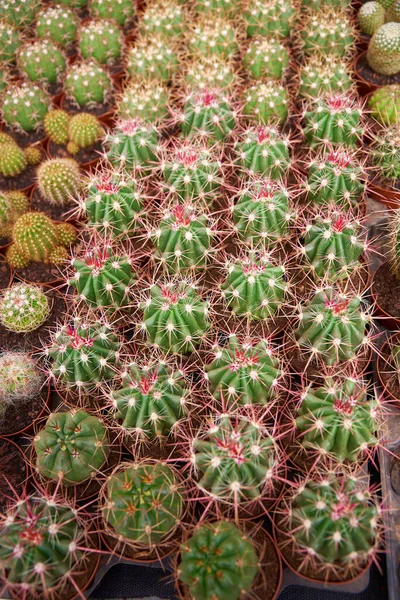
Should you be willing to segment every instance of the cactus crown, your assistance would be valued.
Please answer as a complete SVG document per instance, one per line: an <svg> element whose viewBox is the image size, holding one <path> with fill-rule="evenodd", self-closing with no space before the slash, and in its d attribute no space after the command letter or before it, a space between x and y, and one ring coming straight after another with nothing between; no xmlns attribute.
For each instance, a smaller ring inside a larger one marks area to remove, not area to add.
<svg viewBox="0 0 400 600"><path fill-rule="evenodd" d="M258 175L276 180L284 180L289 170L290 163L289 140L279 132L279 130L270 126L261 126L257 128L250 128L243 134L242 138L235 146L237 157L237 162L242 169L244 175Z"/></svg>
<svg viewBox="0 0 400 600"><path fill-rule="evenodd" d="M129 49L127 57L127 69L129 74L133 77L146 80L155 80L164 83L168 83L177 71L179 64L178 57L174 49L164 40L157 37L150 38L146 37L139 39L132 48Z"/></svg>
<svg viewBox="0 0 400 600"><path fill-rule="evenodd" d="M6 290L2 295L0 299L0 321L5 328L17 333L24 333L35 330L46 321L50 313L50 305L47 297L43 291L37 286L22 283L20 284L15 284Z"/></svg>
<svg viewBox="0 0 400 600"><path fill-rule="evenodd" d="M250 73L251 77L258 79L265 77L270 77L274 79L281 79L289 63L289 57L288 50L278 37L268 37L264 38L260 37L251 41L249 46L243 59L243 63Z"/></svg>
<svg viewBox="0 0 400 600"><path fill-rule="evenodd" d="M329 10L325 10L314 13L312 11L305 20L300 33L301 37L303 50L306 55L323 54L332 54L344 57L353 49L355 40L355 34L354 29L346 13Z"/></svg>
<svg viewBox="0 0 400 600"><path fill-rule="evenodd" d="M229 98L220 90L203 89L203 90L192 92L186 98L184 109L181 119L181 127L183 136L191 139L196 137L204 140L211 144L222 141L231 134L236 125L236 114L231 105Z"/></svg>
<svg viewBox="0 0 400 600"><path fill-rule="evenodd" d="M378 173L379 177L384 180L387 180L391 183L395 184L400 177L400 134L397 127L393 127L391 128L387 128L380 132L375 137L371 152L373 165Z"/></svg>
<svg viewBox="0 0 400 600"><path fill-rule="evenodd" d="M290 33L296 13L293 4L291 0L251 0L244 14L244 18L246 23L246 32L248 37L252 37L256 35L267 37L272 34L282 37L287 37Z"/></svg>
<svg viewBox="0 0 400 600"><path fill-rule="evenodd" d="M193 31L190 43L190 48L193 55L198 54L205 56L219 55L225 59L229 58L235 54L238 48L237 41L237 32L233 25L228 21L217 16L211 20L208 16L197 24Z"/></svg>
<svg viewBox="0 0 400 600"><path fill-rule="evenodd" d="M353 84L351 76L351 71L347 63L343 64L343 60L339 57L328 55L311 55L300 69L299 78L299 95L303 98L308 99L312 99L331 94L347 92L352 88Z"/></svg>
<svg viewBox="0 0 400 600"><path fill-rule="evenodd" d="M359 26L362 32L368 35L373 35L379 27L381 27L385 22L385 8L378 2L370 0L364 3L360 8L357 15L358 21Z"/></svg>
<svg viewBox="0 0 400 600"><path fill-rule="evenodd" d="M138 81L132 80L125 88L118 102L118 117L121 119L133 119L137 118L149 123L161 123L169 116L168 107L170 100L170 92L169 88L162 84L154 81Z"/></svg>
<svg viewBox="0 0 400 600"><path fill-rule="evenodd" d="M92 20L81 26L80 33L79 48L84 59L92 58L101 64L111 63L120 58L123 42L123 38L120 29L114 20Z"/></svg>
<svg viewBox="0 0 400 600"><path fill-rule="evenodd" d="M42 128L44 118L50 106L50 99L47 93L41 88L33 83L22 82L22 83L11 85L4 93L2 105L3 118L12 128L28 132Z"/></svg>
<svg viewBox="0 0 400 600"><path fill-rule="evenodd" d="M140 33L148 36L157 35L164 38L179 37L182 33L184 21L184 11L182 7L177 4L172 0L162 1L164 2L157 2L153 5L148 6L142 17L140 24Z"/></svg>
<svg viewBox="0 0 400 600"><path fill-rule="evenodd" d="M82 107L105 103L112 90L112 83L110 77L106 71L93 60L88 60L70 65L65 80L65 90L69 98L79 106Z"/></svg>
<svg viewBox="0 0 400 600"><path fill-rule="evenodd" d="M43 373L41 373L35 360L25 353L19 352L6 352L0 355L0 417L4 406L22 401L29 401L39 395L45 378Z"/></svg>
<svg viewBox="0 0 400 600"><path fill-rule="evenodd" d="M249 87L245 92L244 97L243 114L249 121L254 120L262 124L274 123L279 124L283 124L288 116L288 109L289 97L286 88L278 82L271 80L272 81L261 82Z"/></svg>
<svg viewBox="0 0 400 600"><path fill-rule="evenodd" d="M223 90L230 90L236 82L237 78L231 62L218 55L214 55L210 57L206 57L201 55L196 55L189 64L185 76L185 81L190 89L212 89L217 88Z"/></svg>
<svg viewBox="0 0 400 600"><path fill-rule="evenodd" d="M121 168L132 169L134 168L146 170L157 164L157 158L159 147L157 129L135 118L118 121L112 133L107 136L106 141L108 149L107 156L111 163L116 165Z"/></svg>
<svg viewBox="0 0 400 600"><path fill-rule="evenodd" d="M37 37L48 37L61 45L66 46L74 42L76 38L79 23L78 18L73 9L66 6L45 6L39 13L37 17L36 28Z"/></svg>
<svg viewBox="0 0 400 600"><path fill-rule="evenodd" d="M390 22L381 25L374 34L369 43L367 54L367 60L370 67L376 72L382 75L396 75L400 70L400 23Z"/></svg>

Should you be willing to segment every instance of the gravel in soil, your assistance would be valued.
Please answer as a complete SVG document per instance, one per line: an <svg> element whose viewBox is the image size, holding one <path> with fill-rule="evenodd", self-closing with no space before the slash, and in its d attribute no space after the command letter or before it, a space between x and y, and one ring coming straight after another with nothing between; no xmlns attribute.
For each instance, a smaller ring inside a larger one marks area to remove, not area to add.
<svg viewBox="0 0 400 600"><path fill-rule="evenodd" d="M28 428L40 415L45 407L48 396L48 387L45 385L42 389L40 394L32 399L25 400L21 400L16 404L7 404L7 407L4 416L0 422L0 435L10 435Z"/></svg>
<svg viewBox="0 0 400 600"><path fill-rule="evenodd" d="M4 507L10 502L10 498L14 498L14 492L18 495L22 494L26 478L26 464L22 452L12 443L4 440L0 440L0 470L1 474L0 481L0 509Z"/></svg>
<svg viewBox="0 0 400 600"><path fill-rule="evenodd" d="M400 319L400 281L391 273L389 263L385 263L379 267L374 276L373 291L377 301L377 304L389 315L397 319Z"/></svg>
<svg viewBox="0 0 400 600"><path fill-rule="evenodd" d="M59 145L54 143L50 141L48 147L48 151L49 155L53 158L71 158L77 161L79 164L84 165L94 160L99 159L101 154L103 154L102 144L99 140L95 145L88 148L84 148L80 150L77 154L71 155L67 150L65 146Z"/></svg>

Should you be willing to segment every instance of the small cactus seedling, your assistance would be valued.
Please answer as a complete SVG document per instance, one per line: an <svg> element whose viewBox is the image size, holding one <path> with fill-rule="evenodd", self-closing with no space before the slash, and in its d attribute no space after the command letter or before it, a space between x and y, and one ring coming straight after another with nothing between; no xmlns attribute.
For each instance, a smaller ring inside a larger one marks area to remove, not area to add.
<svg viewBox="0 0 400 600"><path fill-rule="evenodd" d="M211 144L224 141L229 136L236 125L236 114L228 97L221 90L211 90L206 89L189 94L186 99L181 117L181 128L183 136L191 139L196 137L204 140Z"/></svg>
<svg viewBox="0 0 400 600"><path fill-rule="evenodd" d="M38 38L49 38L56 43L66 47L76 41L79 20L73 9L67 6L44 6L37 15L36 28L36 33Z"/></svg>
<svg viewBox="0 0 400 600"><path fill-rule="evenodd" d="M15 59L15 55L20 43L20 36L17 30L13 26L9 24L4 20L0 20L0 63L10 62Z"/></svg>
<svg viewBox="0 0 400 600"><path fill-rule="evenodd" d="M7 407L12 406L16 407L23 402L28 402L40 395L41 389L44 382L44 375L39 369L36 361L27 354L20 352L4 352L0 357L0 422L5 415Z"/></svg>
<svg viewBox="0 0 400 600"><path fill-rule="evenodd" d="M102 382L110 381L115 377L116 367L119 361L119 357L121 344L111 327L98 321L86 323L76 317L72 323L64 325L55 332L50 346L45 349L45 353L52 361L50 372L52 376L58 379L67 386L75 386L79 389L85 387L91 388Z"/></svg>
<svg viewBox="0 0 400 600"><path fill-rule="evenodd" d="M196 3L195 7L196 11L199 15L206 14L210 17L219 16L230 19L236 17L241 8L241 4L240 0L196 0Z"/></svg>
<svg viewBox="0 0 400 600"><path fill-rule="evenodd" d="M16 144L11 137L11 142L5 142L0 144L0 173L3 177L8 178L16 177L24 171L28 165L25 151Z"/></svg>
<svg viewBox="0 0 400 600"><path fill-rule="evenodd" d="M67 145L67 150L72 154L77 154L82 149L87 148L96 144L104 134L104 130L97 118L93 115L89 113L77 113L70 118L68 131L69 139L70 140Z"/></svg>
<svg viewBox="0 0 400 600"><path fill-rule="evenodd" d="M114 0L91 0L90 9L93 16L102 20L107 19L113 19L117 22L119 26L123 27L128 20L132 19L135 13L134 3L130 0L118 0L118 3Z"/></svg>
<svg viewBox="0 0 400 600"><path fill-rule="evenodd" d="M270 78L278 80L282 78L289 63L289 54L286 47L279 38L269 37L264 38L260 37L251 41L243 59L243 65L253 79L257 79Z"/></svg>
<svg viewBox="0 0 400 600"><path fill-rule="evenodd" d="M400 85L389 85L376 89L369 98L368 105L372 117L373 117L384 126L389 127L400 124Z"/></svg>
<svg viewBox="0 0 400 600"><path fill-rule="evenodd" d="M156 37L152 38L145 37L140 39L127 51L127 70L129 75L133 78L145 80L156 81L163 84L168 84L177 72L179 67L179 59L174 49L168 42Z"/></svg>
<svg viewBox="0 0 400 600"><path fill-rule="evenodd" d="M48 39L44 38L25 44L19 51L17 57L17 65L21 72L34 82L42 82L45 84L56 84L65 70L66 66L66 62L65 57L61 49L55 43Z"/></svg>
<svg viewBox="0 0 400 600"><path fill-rule="evenodd" d="M112 90L112 83L109 75L102 67L92 60L88 60L70 65L65 78L65 90L69 99L82 108L102 104L106 102Z"/></svg>
<svg viewBox="0 0 400 600"><path fill-rule="evenodd" d="M351 76L351 70L348 64L339 57L329 55L317 56L310 56L304 64L300 67L299 76L299 96L303 99L312 99L321 97L325 95L329 95L348 92L353 88L353 82Z"/></svg>
<svg viewBox="0 0 400 600"><path fill-rule="evenodd" d="M93 59L101 64L113 63L121 57L123 42L122 32L114 20L92 20L81 26L79 33L79 47L81 54L84 59Z"/></svg>
<svg viewBox="0 0 400 600"><path fill-rule="evenodd" d="M68 412L59 412L51 414L42 428L34 438L34 448L36 455L36 470L44 478L58 481L67 486L79 484L95 476L101 469L107 459L109 452L109 445L107 429L101 420L83 410L74 409Z"/></svg>
<svg viewBox="0 0 400 600"><path fill-rule="evenodd" d="M158 440L173 434L186 413L189 394L182 372L169 366L165 361L155 359L145 364L132 363L126 368L122 381L122 387L111 392L111 397L114 416L126 434L133 436L140 441Z"/></svg>
<svg viewBox="0 0 400 600"><path fill-rule="evenodd" d="M397 127L391 127L379 132L375 137L373 145L370 151L373 165L381 180L385 180L394 186L400 178L400 135Z"/></svg>
<svg viewBox="0 0 400 600"><path fill-rule="evenodd" d="M40 287L27 284L22 283L16 284L5 290L0 298L0 323L7 329L15 333L26 333L35 330L43 324L49 316L51 308L47 297Z"/></svg>
<svg viewBox="0 0 400 600"><path fill-rule="evenodd" d="M147 171L157 164L159 148L158 134L155 127L139 120L131 117L131 119L123 120L117 122L115 128L106 136L105 143L108 149L107 156L108 160L115 166L122 169L132 170L134 169Z"/></svg>
<svg viewBox="0 0 400 600"><path fill-rule="evenodd" d="M283 376L282 363L268 340L254 341L250 339L240 339L232 333L229 337L227 345L213 347L213 361L206 365L204 375L210 390L216 400L225 402L234 407L261 404L265 405L272 404L277 399L280 389L280 381Z"/></svg>
<svg viewBox="0 0 400 600"><path fill-rule="evenodd" d="M172 0L158 1L147 7L141 18L139 25L139 33L145 37L158 36L165 39L182 37L185 24L185 13L183 8Z"/></svg>
<svg viewBox="0 0 400 600"><path fill-rule="evenodd" d="M270 126L261 126L248 129L244 132L239 140L235 142L236 162L240 170L240 174L245 175L258 176L275 180L286 180L290 166L290 148L289 139L279 132L279 130Z"/></svg>
<svg viewBox="0 0 400 600"><path fill-rule="evenodd" d="M226 266L227 275L221 286L222 294L227 305L236 316L249 318L251 320L269 319L275 316L283 304L288 287L285 278L285 266L280 264L275 264L269 253L262 251L249 250L233 260L227 261Z"/></svg>
<svg viewBox="0 0 400 600"><path fill-rule="evenodd" d="M369 0L362 5L359 10L357 16L359 26L362 32L368 35L373 35L385 22L385 10L383 6L379 3L373 0Z"/></svg>
<svg viewBox="0 0 400 600"><path fill-rule="evenodd" d="M296 12L291 0L251 0L244 15L247 37L253 37L255 36L268 37L272 35L282 37L288 37L294 23Z"/></svg>
<svg viewBox="0 0 400 600"><path fill-rule="evenodd" d="M271 123L282 124L287 120L289 97L286 88L278 82L272 80L270 81L258 83L246 89L243 98L243 114L246 119L251 121L254 120L261 124L266 124Z"/></svg>
<svg viewBox="0 0 400 600"><path fill-rule="evenodd" d="M155 545L159 546L167 542L176 531L184 513L184 504L183 487L175 469L163 462L149 460L136 463L122 463L112 475L107 479L105 494L105 500L102 510L103 519L108 526L112 528L114 536L132 546L142 548L151 548Z"/></svg>
<svg viewBox="0 0 400 600"><path fill-rule="evenodd" d="M237 81L237 77L233 66L232 61L226 60L217 55L209 57L200 56L196 55L189 64L185 73L185 82L189 89L213 89L217 88L227 92L232 89Z"/></svg>
<svg viewBox="0 0 400 600"><path fill-rule="evenodd" d="M53 110L50 110L46 115L44 119L44 126L45 132L52 142L59 145L67 145L69 138L69 125L71 117L68 113L60 109Z"/></svg>
<svg viewBox="0 0 400 600"><path fill-rule="evenodd" d="M25 132L30 132L39 129L43 126L43 120L49 109L50 103L50 98L46 92L34 83L20 83L11 85L4 93L1 104L3 118L10 127L16 130L21 130Z"/></svg>
<svg viewBox="0 0 400 600"><path fill-rule="evenodd" d="M339 362L353 360L367 341L367 335L366 328L371 319L368 313L360 307L361 301L360 296L342 294L337 292L330 286L315 293L313 297L304 304L299 307L299 322L295 334L297 344L303 352L310 354L312 358L318 358L327 365L334 365Z"/></svg>
<svg viewBox="0 0 400 600"><path fill-rule="evenodd" d="M39 0L4 0L0 8L0 19L5 19L9 24L21 29L28 27L32 24L39 9L40 5Z"/></svg>
<svg viewBox="0 0 400 600"><path fill-rule="evenodd" d="M170 89L166 86L153 81L130 81L117 101L117 108L118 118L122 120L136 119L153 124L159 124L166 120L169 115Z"/></svg>
<svg viewBox="0 0 400 600"><path fill-rule="evenodd" d="M325 98L319 99L306 110L303 113L305 125L303 131L307 144L314 150L329 145L335 147L342 145L349 148L353 148L359 145L363 132L363 111L359 103L351 95L342 95L338 94Z"/></svg>
<svg viewBox="0 0 400 600"><path fill-rule="evenodd" d="M215 598L222 600L237 600L251 590L253 583L258 571L258 558L252 540L241 532L233 522L223 521L212 523L202 522L193 534L180 548L181 560L177 574L179 580L187 586L190 596L199 600L211 600Z"/></svg>
<svg viewBox="0 0 400 600"><path fill-rule="evenodd" d="M368 400L368 392L365 382L351 378L335 378L329 377L324 380L323 386L317 388L309 387L301 394L301 404L296 413L296 427L302 436L300 442L305 449L315 451L319 456L328 458L340 462L347 461L354 463L367 454L368 450L375 447L377 443L375 433L377 429L377 408L375 400Z"/></svg>
<svg viewBox="0 0 400 600"><path fill-rule="evenodd" d="M9 191L7 192L0 192L0 237L10 238L12 234L12 229L17 219L29 209L29 200L25 193L17 191Z"/></svg>
<svg viewBox="0 0 400 600"><path fill-rule="evenodd" d="M41 163L37 170L37 176L38 186L41 194L44 199L51 204L59 206L67 206L73 199L77 197L82 186L79 165L75 160L68 158L51 158Z"/></svg>
<svg viewBox="0 0 400 600"><path fill-rule="evenodd" d="M400 23L389 22L384 24L375 32L368 45L367 58L368 63L372 70L379 74L388 76L397 74L400 70Z"/></svg>
<svg viewBox="0 0 400 600"><path fill-rule="evenodd" d="M202 300L196 290L196 286L185 280L179 280L159 285L153 284L150 288L150 293L147 299L143 304L143 321L140 328L146 333L148 343L166 352L181 354L193 352L201 343L210 325L208 314L208 302Z"/></svg>
<svg viewBox="0 0 400 600"><path fill-rule="evenodd" d="M209 17L201 21L194 27L189 44L189 48L193 56L202 55L206 57L210 57L216 55L222 58L227 59L231 58L238 50L238 41L237 32L235 28L228 20L217 17L212 19Z"/></svg>
<svg viewBox="0 0 400 600"><path fill-rule="evenodd" d="M327 10L315 13L310 13L303 23L300 33L302 50L306 56L312 56L316 54L331 54L343 57L347 56L354 49L355 39L355 33L354 28L346 13Z"/></svg>

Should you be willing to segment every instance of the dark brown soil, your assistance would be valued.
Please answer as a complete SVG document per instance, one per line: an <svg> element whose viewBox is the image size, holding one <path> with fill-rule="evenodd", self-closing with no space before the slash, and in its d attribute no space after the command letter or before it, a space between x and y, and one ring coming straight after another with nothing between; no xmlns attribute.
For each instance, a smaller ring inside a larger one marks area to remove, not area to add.
<svg viewBox="0 0 400 600"><path fill-rule="evenodd" d="M12 190L22 190L31 186L36 182L36 170L38 165L28 165L21 174L15 177L9 178L0 175L0 189L5 191ZM42 162L45 158L45 153L43 149L39 148L41 152L42 156Z"/></svg>
<svg viewBox="0 0 400 600"><path fill-rule="evenodd" d="M26 470L26 464L22 453L14 443L3 440L0 440L0 509L4 508L11 500L12 503L15 499L14 494L21 495L27 479Z"/></svg>
<svg viewBox="0 0 400 600"><path fill-rule="evenodd" d="M6 261L0 259L0 289L5 289L10 286L9 285L10 281L11 273L10 269Z"/></svg>
<svg viewBox="0 0 400 600"><path fill-rule="evenodd" d="M31 197L31 208L38 211L45 212L48 216L57 221L64 221L68 220L69 214L68 214L74 206L73 203L62 206L51 204L43 199L38 188L35 188Z"/></svg>
<svg viewBox="0 0 400 600"><path fill-rule="evenodd" d="M48 387L45 385L38 396L32 399L19 401L17 405L8 404L7 406L4 418L0 422L0 435L8 435L20 432L32 425L34 422L41 414L46 405L48 397ZM23 433L29 433L27 431Z"/></svg>
<svg viewBox="0 0 400 600"><path fill-rule="evenodd" d="M373 183L375 186L380 188L384 190L395 191L399 192L400 190L400 179L398 180L386 180L378 177L373 179Z"/></svg>
<svg viewBox="0 0 400 600"><path fill-rule="evenodd" d="M74 114L81 112L86 112L94 115L98 117L102 116L110 111L114 109L115 105L111 101L94 106L90 107L86 106L82 107L77 106L73 101L65 97L62 102L61 108L69 113Z"/></svg>
<svg viewBox="0 0 400 600"><path fill-rule="evenodd" d="M373 287L372 291L376 298L377 304L389 315L397 319L400 319L400 282L390 271L389 263L386 262L379 267L375 274L373 282Z"/></svg>
<svg viewBox="0 0 400 600"><path fill-rule="evenodd" d="M62 82L58 82L54 84L52 84L47 86L47 90L50 96L55 96L59 94L63 91L63 86Z"/></svg>
<svg viewBox="0 0 400 600"><path fill-rule="evenodd" d="M393 453L396 456L392 456L390 461L389 468L390 478L391 482L391 486L394 492L398 495L400 495L400 447L396 448Z"/></svg>
<svg viewBox="0 0 400 600"><path fill-rule="evenodd" d="M400 73L390 76L382 75L374 72L369 66L367 62L366 54L364 54L357 63L356 69L359 76L368 82L377 86L380 87L393 84L400 84Z"/></svg>
<svg viewBox="0 0 400 600"><path fill-rule="evenodd" d="M27 133L28 132L23 132L13 129L9 126L5 125L3 129L4 132L12 136L16 142L19 146L24 148L33 144L37 144L38 142L42 142L46 137L44 132L40 128L39 130Z"/></svg>
<svg viewBox="0 0 400 600"><path fill-rule="evenodd" d="M119 75L124 71L125 67L124 61L122 60L118 60L118 61L105 66L106 69L111 76L114 76Z"/></svg>
<svg viewBox="0 0 400 600"><path fill-rule="evenodd" d="M391 395L398 401L400 398L400 383L397 375L397 371L392 359L392 350L393 344L384 344L378 357L377 366L378 372L383 384ZM400 336L394 343L400 343Z"/></svg>
<svg viewBox="0 0 400 600"><path fill-rule="evenodd" d="M52 304L51 312L49 317L40 327L33 331L25 333L16 333L8 330L0 323L0 347L2 350L13 351L13 350L30 352L43 347L43 341L48 338L48 332L50 328L54 328L57 323L63 320L66 310L66 304L62 295L55 290L51 289L45 292Z"/></svg>
<svg viewBox="0 0 400 600"><path fill-rule="evenodd" d="M102 152L102 145L100 141L93 146L88 148L81 149L77 154L71 155L67 150L65 146L59 145L54 143L50 141L48 147L48 151L52 158L72 158L78 162L83 165L99 158L99 157Z"/></svg>
<svg viewBox="0 0 400 600"><path fill-rule="evenodd" d="M22 269L16 269L15 272L16 276L25 281L29 282L47 284L60 281L63 279L59 269L56 265L34 262Z"/></svg>

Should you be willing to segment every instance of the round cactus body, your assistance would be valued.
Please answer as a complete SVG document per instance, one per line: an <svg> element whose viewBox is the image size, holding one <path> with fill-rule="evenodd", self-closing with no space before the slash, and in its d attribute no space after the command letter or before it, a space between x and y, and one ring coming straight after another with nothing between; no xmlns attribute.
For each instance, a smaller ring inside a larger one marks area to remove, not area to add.
<svg viewBox="0 0 400 600"><path fill-rule="evenodd" d="M354 29L346 13L334 12L328 10L309 14L304 23L300 33L302 41L303 51L308 56L312 56L316 54L331 54L343 57L347 55L354 49L355 39L355 34Z"/></svg>
<svg viewBox="0 0 400 600"><path fill-rule="evenodd" d="M288 116L288 107L289 97L286 88L275 81L269 81L265 83L259 83L247 89L244 94L243 103L243 116L249 120L254 120L262 124L274 123L283 124Z"/></svg>
<svg viewBox="0 0 400 600"><path fill-rule="evenodd" d="M137 78L145 80L156 81L166 84L172 80L173 76L177 73L179 66L179 60L177 55L173 48L164 40L157 38L148 38L146 37L137 41L134 46L130 48L127 54L127 72L133 78Z"/></svg>
<svg viewBox="0 0 400 600"><path fill-rule="evenodd" d="M50 304L47 297L40 287L22 283L13 285L4 292L0 299L0 323L7 329L15 333L24 333L36 330L41 325L46 321L50 313Z"/></svg>
<svg viewBox="0 0 400 600"><path fill-rule="evenodd" d="M151 285L150 294L143 307L144 311L142 328L146 333L148 343L167 352L182 354L193 352L201 343L210 325L208 317L208 303L202 300L196 291L196 287L184 280L162 285Z"/></svg>
<svg viewBox="0 0 400 600"><path fill-rule="evenodd" d="M214 55L210 57L205 57L200 55L193 58L187 68L185 75L185 81L189 89L217 89L228 91L232 89L237 80L237 77L231 61L228 61L218 55Z"/></svg>
<svg viewBox="0 0 400 600"><path fill-rule="evenodd" d="M310 56L305 63L300 67L299 78L300 76L299 89L299 94L301 98L312 99L328 95L347 92L353 88L353 82L351 76L351 72L348 66L344 64L341 58L329 55L321 56Z"/></svg>
<svg viewBox="0 0 400 600"><path fill-rule="evenodd" d="M261 127L248 129L243 135L241 140L235 144L237 158L236 162L240 168L244 175L256 175L277 180L285 180L289 170L290 164L289 141L275 128L268 126L259 126Z"/></svg>
<svg viewBox="0 0 400 600"><path fill-rule="evenodd" d="M384 12L385 17L383 21L379 26L386 22L400 22L400 7L399 0L394 0L389 8L386 12L387 13ZM374 31L371 35L373 35Z"/></svg>
<svg viewBox="0 0 400 600"><path fill-rule="evenodd" d="M368 106L371 116L373 117L383 125L387 127L400 124L400 85L391 85L387 86L384 86L375 90L370 97L368 102Z"/></svg>
<svg viewBox="0 0 400 600"><path fill-rule="evenodd" d="M128 169L142 169L146 170L150 169L157 164L157 156L159 149L159 144L157 131L153 126L149 126L137 119L132 118L127 120L122 120L118 122L113 130L106 138L106 145L108 149L107 157L112 164L118 167Z"/></svg>
<svg viewBox="0 0 400 600"><path fill-rule="evenodd" d="M341 361L353 360L366 340L366 327L369 321L369 316L360 309L361 298L357 296L349 296L335 292L333 288L325 288L315 294L310 300L300 307L299 314L299 323L295 333L298 346L304 351L318 357L327 365L333 365Z"/></svg>
<svg viewBox="0 0 400 600"><path fill-rule="evenodd" d="M91 0L90 7L91 12L94 17L104 20L105 19L112 19L116 20L119 26L124 26L127 21L131 19L135 13L134 2L131 0Z"/></svg>
<svg viewBox="0 0 400 600"><path fill-rule="evenodd" d="M25 152L12 140L11 142L7 142L0 144L0 173L3 177L8 178L15 177L24 171L27 166L27 161Z"/></svg>
<svg viewBox="0 0 400 600"><path fill-rule="evenodd" d="M356 147L359 143L363 133L362 118L362 110L360 106L351 96L339 95L335 95L316 101L304 114L304 119L305 125L303 131L308 145L313 149L317 149L325 146L330 145L335 147L341 145L351 148Z"/></svg>
<svg viewBox="0 0 400 600"><path fill-rule="evenodd" d="M92 60L88 60L80 63L75 63L70 66L65 79L65 90L68 97L82 108L82 107L105 103L112 90L112 83L110 77L104 69Z"/></svg>
<svg viewBox="0 0 400 600"><path fill-rule="evenodd" d="M162 462L152 461L143 461L139 463L125 463L113 474L108 478L106 486L106 502L102 512L103 518L113 529L118 538L126 542L140 547L151 548L155 544L159 544L166 540L176 530L184 511L183 495L179 480L173 468Z"/></svg>
<svg viewBox="0 0 400 600"><path fill-rule="evenodd" d="M30 26L33 22L40 6L40 2L37 0L3 0L3 1L0 7L0 19L5 19L9 24L21 29Z"/></svg>
<svg viewBox="0 0 400 600"><path fill-rule="evenodd" d="M233 25L224 19L217 17L212 19L208 18L195 26L189 44L189 49L193 55L201 55L208 57L217 55L225 59L232 57L238 51L238 46L237 33Z"/></svg>
<svg viewBox="0 0 400 600"><path fill-rule="evenodd" d="M244 15L247 36L252 37L258 35L262 37L267 37L273 35L283 37L288 37L291 31L296 12L291 0L251 0L247 9Z"/></svg>
<svg viewBox="0 0 400 600"><path fill-rule="evenodd" d="M156 360L144 365L139 365L135 363L130 364L122 380L122 387L112 392L112 401L115 411L115 419L119 422L126 433L136 436L140 440L156 440L160 438L170 436L186 413L185 406L188 400L189 390L185 388L185 381L180 371L171 369L165 362Z"/></svg>
<svg viewBox="0 0 400 600"><path fill-rule="evenodd" d="M375 1L371 0L364 3L360 8L357 15L358 23L361 30L364 33L372 36L377 30L380 27L385 23L385 10L383 6L379 3Z"/></svg>
<svg viewBox="0 0 400 600"><path fill-rule="evenodd" d="M44 426L34 438L34 448L36 455L36 469L43 478L54 480L60 480L65 486L74 485L84 482L97 474L105 462L109 453L109 446L107 430L101 420L83 410L72 410L68 412L58 412L50 415Z"/></svg>
<svg viewBox="0 0 400 600"><path fill-rule="evenodd" d="M240 10L241 6L240 0L196 0L195 8L197 13L200 15L205 14L212 17L217 16L221 16L225 18L233 18L237 15Z"/></svg>
<svg viewBox="0 0 400 600"><path fill-rule="evenodd" d="M17 60L18 67L22 73L28 77L32 82L42 82L46 84L56 84L66 68L66 60L64 54L55 43L48 39L44 38L24 45L18 53Z"/></svg>
<svg viewBox="0 0 400 600"><path fill-rule="evenodd" d="M24 151L25 157L28 165L32 165L34 166L40 163L42 159L42 153L39 147L33 145L23 150Z"/></svg>
<svg viewBox="0 0 400 600"><path fill-rule="evenodd" d="M10 238L12 234L12 229L17 219L29 209L29 199L23 192L15 191L7 191L5 192L0 192L0 237Z"/></svg>
<svg viewBox="0 0 400 600"><path fill-rule="evenodd" d="M372 70L379 74L388 76L397 74L400 70L400 23L389 22L378 28L371 39L368 47L367 56L368 63Z"/></svg>
<svg viewBox="0 0 400 600"><path fill-rule="evenodd" d="M2 111L3 117L7 124L14 129L29 132L33 131L42 127L44 118L49 109L50 103L50 98L45 91L33 83L22 83L12 85L5 91L2 101Z"/></svg>
<svg viewBox="0 0 400 600"><path fill-rule="evenodd" d="M139 26L139 33L144 36L158 36L165 39L172 38L179 38L183 33L185 21L183 8L172 0L163 0L155 3L147 7L141 18Z"/></svg>
<svg viewBox="0 0 400 600"><path fill-rule="evenodd" d="M41 163L37 170L37 177L39 190L44 199L51 204L62 206L68 205L72 199L76 198L81 188L81 179L79 165L75 160L68 158L51 158Z"/></svg>
<svg viewBox="0 0 400 600"><path fill-rule="evenodd" d="M236 125L236 114L232 107L228 98L219 90L209 90L206 89L189 95L186 99L182 116L181 128L183 136L191 139L195 137L205 140L211 144L225 140L229 136Z"/></svg>
<svg viewBox="0 0 400 600"><path fill-rule="evenodd" d="M95 145L104 133L104 131L97 118L93 115L89 113L79 113L74 115L70 118L68 132L70 141L80 149L89 147Z"/></svg>
<svg viewBox="0 0 400 600"><path fill-rule="evenodd" d="M112 63L120 58L123 44L123 37L121 32L114 20L92 20L81 26L79 34L79 49L84 59L93 59L101 64Z"/></svg>
<svg viewBox="0 0 400 600"><path fill-rule="evenodd" d="M258 572L258 558L252 541L239 530L234 523L226 521L219 521L215 523L203 522L189 539L180 547L181 557L178 573L179 579L188 586L190 595L197 600L212 600L216 597L220 600L238 600L242 595L251 590L253 582Z"/></svg>
<svg viewBox="0 0 400 600"><path fill-rule="evenodd" d="M117 104L117 110L119 119L123 120L136 119L153 124L157 124L161 123L168 118L169 114L168 108L170 100L170 92L169 88L154 81L137 82L131 81L125 88Z"/></svg>
<svg viewBox="0 0 400 600"><path fill-rule="evenodd" d="M260 37L251 41L243 60L243 65L248 71L253 79L271 78L277 80L282 78L289 63L289 54L284 44L277 38L270 37L264 38Z"/></svg>
<svg viewBox="0 0 400 600"><path fill-rule="evenodd" d="M375 138L374 143L371 149L372 162L381 179L386 180L394 184L400 179L400 135L397 127L391 127L393 128L388 128L382 132Z"/></svg>
<svg viewBox="0 0 400 600"><path fill-rule="evenodd" d="M25 401L29 401L40 395L41 389L45 379L45 375L40 371L37 362L27 354L22 352L4 352L0 357L0 420L2 415L1 410L2 407Z"/></svg>
<svg viewBox="0 0 400 600"><path fill-rule="evenodd" d="M4 63L14 61L15 55L20 43L20 37L18 31L14 27L3 20L0 20L0 63Z"/></svg>
<svg viewBox="0 0 400 600"><path fill-rule="evenodd" d="M39 38L48 38L62 46L66 46L76 41L79 20L73 9L66 6L46 6L42 8L37 17L36 26L36 33Z"/></svg>
<svg viewBox="0 0 400 600"><path fill-rule="evenodd" d="M71 117L68 113L60 109L53 110L50 110L46 115L44 119L44 127L46 134L53 143L60 145L67 145L69 138L69 125Z"/></svg>
<svg viewBox="0 0 400 600"><path fill-rule="evenodd" d="M254 342L250 340L241 340L235 335L231 335L227 345L213 348L214 360L206 366L205 376L212 394L217 401L227 401L234 406L241 405L245 406L261 404L265 405L274 401L277 397L279 389L279 382L283 374L278 358L274 354L273 349L267 341Z"/></svg>

